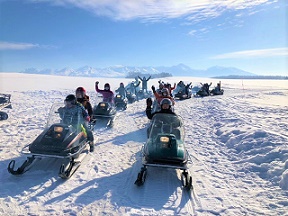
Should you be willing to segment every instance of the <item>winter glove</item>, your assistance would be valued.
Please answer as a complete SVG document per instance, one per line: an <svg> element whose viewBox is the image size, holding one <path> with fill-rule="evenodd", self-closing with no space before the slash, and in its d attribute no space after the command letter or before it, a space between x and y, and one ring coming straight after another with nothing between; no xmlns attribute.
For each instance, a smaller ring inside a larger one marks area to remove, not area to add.
<svg viewBox="0 0 288 216"><path fill-rule="evenodd" d="M96 81L95 84L98 85L99 83L99 81Z"/></svg>
<svg viewBox="0 0 288 216"><path fill-rule="evenodd" d="M154 94L156 92L154 84L151 88Z"/></svg>

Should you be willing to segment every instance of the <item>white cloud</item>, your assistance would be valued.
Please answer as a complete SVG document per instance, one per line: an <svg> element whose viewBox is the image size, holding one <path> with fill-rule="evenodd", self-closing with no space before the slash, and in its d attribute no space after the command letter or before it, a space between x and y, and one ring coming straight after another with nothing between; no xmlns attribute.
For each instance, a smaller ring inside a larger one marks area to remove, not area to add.
<svg viewBox="0 0 288 216"><path fill-rule="evenodd" d="M24 43L16 43L4 42L0 42L0 50L25 50L39 47L39 45L38 44Z"/></svg>
<svg viewBox="0 0 288 216"><path fill-rule="evenodd" d="M0 50L24 50L36 48L41 48L48 49L55 48L57 47L47 45L43 45L28 43L14 43L2 41L0 41Z"/></svg>
<svg viewBox="0 0 288 216"><path fill-rule="evenodd" d="M251 8L255 6L269 2L269 0L199 0L195 1L191 0L121 0L71 0L28 0L31 2L48 2L54 5L61 6L75 6L79 8L84 9L100 16L106 16L118 20L129 20L138 18L148 20L158 20L182 17L185 16L190 20L195 20L216 17L222 14L226 10L242 10L246 8Z"/></svg>
<svg viewBox="0 0 288 216"><path fill-rule="evenodd" d="M254 57L261 58L277 56L288 56L288 49L287 47L283 47L284 48L261 49L255 50L248 50L236 52L222 54L211 57L211 59L230 59L245 58L249 58Z"/></svg>

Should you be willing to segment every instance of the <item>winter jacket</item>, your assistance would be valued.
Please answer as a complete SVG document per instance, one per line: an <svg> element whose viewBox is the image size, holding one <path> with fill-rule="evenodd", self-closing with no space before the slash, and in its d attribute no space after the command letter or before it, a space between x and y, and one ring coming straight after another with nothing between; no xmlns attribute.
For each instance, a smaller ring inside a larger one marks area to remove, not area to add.
<svg viewBox="0 0 288 216"><path fill-rule="evenodd" d="M114 93L110 90L101 90L98 88L98 84L96 84L95 87L96 92L97 92L101 94L102 94L103 98L104 103L105 102L114 103Z"/></svg>
<svg viewBox="0 0 288 216"><path fill-rule="evenodd" d="M91 118L92 118L93 112L92 106L89 100L89 96L87 95L86 95L82 98L77 98L77 102L78 102L83 105L83 107L87 110L88 114L90 117Z"/></svg>
<svg viewBox="0 0 288 216"><path fill-rule="evenodd" d="M115 91L117 92L124 98L126 98L127 90L126 91L125 87L120 87Z"/></svg>
<svg viewBox="0 0 288 216"><path fill-rule="evenodd" d="M148 79L146 79L146 77L141 78L141 77L138 76L138 77L142 82L142 88L143 92L145 90L147 90L147 84L151 77L150 75Z"/></svg>
<svg viewBox="0 0 288 216"><path fill-rule="evenodd" d="M163 96L155 91L156 92L153 92L156 99L159 105L161 101L161 100L165 98L166 98L170 99L173 105L175 105L175 101L174 101L173 97L169 96L171 95L165 96Z"/></svg>
<svg viewBox="0 0 288 216"><path fill-rule="evenodd" d="M85 109L81 104L77 102L76 104L69 108L65 106L66 107L60 107L58 110L61 120L62 118L63 123L68 124L74 125L81 124L85 123L86 121L90 121L90 118L87 111Z"/></svg>
<svg viewBox="0 0 288 216"><path fill-rule="evenodd" d="M151 107L147 107L146 110L146 115L148 119L152 119L155 114L159 113L163 113L177 115L170 109L161 109L160 111L152 113L152 109Z"/></svg>

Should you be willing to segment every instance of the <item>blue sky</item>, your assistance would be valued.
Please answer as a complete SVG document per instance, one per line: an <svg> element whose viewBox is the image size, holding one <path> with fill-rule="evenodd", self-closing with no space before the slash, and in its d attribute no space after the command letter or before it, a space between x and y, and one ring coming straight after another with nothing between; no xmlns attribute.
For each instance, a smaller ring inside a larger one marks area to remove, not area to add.
<svg viewBox="0 0 288 216"><path fill-rule="evenodd" d="M57 70L66 67L70 67L76 69L83 66L89 66L99 68L118 65L133 66L172 66L182 63L194 69L206 69L216 65L221 66L234 67L261 75L288 75L288 29L287 25L288 15L287 9L288 1L283 0L159 0L50 0L0 0L0 72L19 72L32 67L40 70L48 68Z"/></svg>

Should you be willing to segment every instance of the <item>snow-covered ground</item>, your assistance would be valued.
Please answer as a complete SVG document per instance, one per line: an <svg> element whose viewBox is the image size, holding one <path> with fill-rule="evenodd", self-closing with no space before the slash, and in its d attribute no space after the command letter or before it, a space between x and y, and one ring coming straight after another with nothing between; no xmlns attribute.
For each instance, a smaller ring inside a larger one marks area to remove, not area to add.
<svg viewBox="0 0 288 216"><path fill-rule="evenodd" d="M175 111L184 118L186 146L193 159L190 170L193 176L194 190L190 193L182 189L179 171L157 168L149 168L145 184L139 188L134 184L137 174L141 167L141 147L146 140L146 128L149 121L145 115L145 100L130 104L127 110L120 113L113 128L104 130L100 128L94 131L94 136L98 138L94 153L89 153L76 173L66 181L58 177L60 163L56 160L43 160L21 176L13 176L7 172L8 163L14 158L18 164L23 162L26 157L20 154L22 147L32 141L43 129L51 105L56 102L62 102L67 94L73 93L77 86L85 86L93 102L96 103L96 94L94 90L95 78L64 77L7 73L0 73L0 93L12 93L12 109L7 109L9 119L0 122L0 215L186 215L256 215L288 215L288 81L264 80L221 80L225 95L191 99L176 102ZM187 77L173 77L162 80L172 83L181 81L197 83L212 81L215 86L218 80ZM129 83L129 79L108 78L112 88L118 87L120 82ZM100 88L108 79L100 78ZM156 85L158 80L150 80L149 85Z"/></svg>

